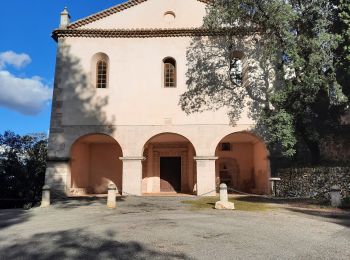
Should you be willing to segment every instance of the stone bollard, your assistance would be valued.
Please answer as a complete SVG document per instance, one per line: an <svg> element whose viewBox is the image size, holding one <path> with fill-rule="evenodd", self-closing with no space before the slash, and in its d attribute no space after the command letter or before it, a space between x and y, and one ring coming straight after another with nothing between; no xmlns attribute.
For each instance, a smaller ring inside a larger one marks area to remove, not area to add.
<svg viewBox="0 0 350 260"><path fill-rule="evenodd" d="M220 197L220 201L223 202L228 202L228 198L227 185L225 183L221 183L223 184L220 184L220 192L219 190Z"/></svg>
<svg viewBox="0 0 350 260"><path fill-rule="evenodd" d="M116 207L116 188L115 184L109 184L108 187L107 203L107 207L111 209L117 208Z"/></svg>
<svg viewBox="0 0 350 260"><path fill-rule="evenodd" d="M41 207L46 207L50 206L50 186L46 185L44 185L42 189L42 198Z"/></svg>
<svg viewBox="0 0 350 260"><path fill-rule="evenodd" d="M334 207L340 207L341 205L341 188L339 186L335 185L333 186L332 186L330 190L330 194L331 206Z"/></svg>
<svg viewBox="0 0 350 260"><path fill-rule="evenodd" d="M228 201L227 185L225 183L221 183L223 184L220 184L220 201L217 201L215 204L215 209L227 209L231 210L235 209L234 205L235 204Z"/></svg>

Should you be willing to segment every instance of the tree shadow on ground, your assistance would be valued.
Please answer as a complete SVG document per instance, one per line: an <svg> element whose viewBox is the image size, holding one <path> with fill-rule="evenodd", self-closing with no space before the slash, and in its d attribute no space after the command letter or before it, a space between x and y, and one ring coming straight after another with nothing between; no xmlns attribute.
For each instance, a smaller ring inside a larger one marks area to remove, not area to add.
<svg viewBox="0 0 350 260"><path fill-rule="evenodd" d="M292 208L288 208L286 209L292 212L303 214L315 217L317 217L328 222L334 223L337 224L350 228L350 212L336 211L336 210L331 212L317 209L312 209Z"/></svg>
<svg viewBox="0 0 350 260"><path fill-rule="evenodd" d="M327 206L330 202L327 200L305 199L307 198L287 198L275 197L269 196L271 197L255 195L257 196L243 196L235 197L236 200L251 202L277 204L289 204L297 206L307 205L322 206Z"/></svg>
<svg viewBox="0 0 350 260"><path fill-rule="evenodd" d="M107 203L107 198L106 196L102 197L98 196L93 196L85 197L87 196L84 196L80 197L72 197L64 198L66 197L60 198L56 198L52 203L52 205L56 208L62 208L64 209L81 207L95 205L106 205ZM116 199L117 203L125 201L125 197L121 196L117 196Z"/></svg>
<svg viewBox="0 0 350 260"><path fill-rule="evenodd" d="M279 204L283 203L283 201L278 199L264 197L262 196L241 196L239 197L235 197L236 200L248 202L253 202L260 203L258 202L264 203L268 203Z"/></svg>
<svg viewBox="0 0 350 260"><path fill-rule="evenodd" d="M30 212L26 210L20 209L3 209L5 210L0 210L0 229L6 228L10 226L14 225L27 221L30 217Z"/></svg>
<svg viewBox="0 0 350 260"><path fill-rule="evenodd" d="M235 198L237 200L249 202L262 203L276 204L282 207L291 212L298 213L314 217L317 217L327 222L335 223L346 227L350 228L350 211L335 208L331 208L328 201L323 200L307 199L291 199L271 198L256 196L243 196Z"/></svg>
<svg viewBox="0 0 350 260"><path fill-rule="evenodd" d="M10 245L1 249L0 258L13 259L35 259L39 260L44 259L127 259L191 259L182 253L161 252L147 247L138 242L133 241L129 242L119 242L113 232L107 232L102 236L97 236L77 228L76 230L55 232L37 234L31 237L15 241L15 244Z"/></svg>
<svg viewBox="0 0 350 260"><path fill-rule="evenodd" d="M321 208L326 209L326 208L331 209L329 200L322 199L302 198L289 198L275 197L269 196L271 197L255 195L257 196L243 196L235 197L236 200L241 201L259 203L277 204L276 205L300 208L306 208L317 207Z"/></svg>

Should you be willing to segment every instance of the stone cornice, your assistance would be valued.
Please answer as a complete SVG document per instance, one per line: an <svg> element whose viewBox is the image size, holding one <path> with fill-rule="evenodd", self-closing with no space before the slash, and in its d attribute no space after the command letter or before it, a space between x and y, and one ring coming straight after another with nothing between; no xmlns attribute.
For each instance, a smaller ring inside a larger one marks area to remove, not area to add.
<svg viewBox="0 0 350 260"><path fill-rule="evenodd" d="M93 22L109 16L116 13L123 11L132 7L140 4L147 1L148 0L130 0L126 2L112 7L92 15L82 19L76 21L72 23L67 27L70 29L76 29L87 24L89 24ZM196 0L207 4L211 2L213 0Z"/></svg>
<svg viewBox="0 0 350 260"><path fill-rule="evenodd" d="M119 157L120 160L125 161L142 161L146 159L145 157L141 156L129 156L125 157Z"/></svg>
<svg viewBox="0 0 350 260"><path fill-rule="evenodd" d="M220 157L217 156L196 156L195 155L194 160L198 161L209 160L209 161L216 160Z"/></svg>
<svg viewBox="0 0 350 260"><path fill-rule="evenodd" d="M168 37L184 37L207 36L216 36L237 35L241 36L250 34L258 32L258 30L251 28L245 28L237 27L235 28L212 29L200 28L190 28L168 29L73 29L75 30L67 29L58 29L53 32L52 36L56 41L60 38L78 37L85 38L145 38Z"/></svg>

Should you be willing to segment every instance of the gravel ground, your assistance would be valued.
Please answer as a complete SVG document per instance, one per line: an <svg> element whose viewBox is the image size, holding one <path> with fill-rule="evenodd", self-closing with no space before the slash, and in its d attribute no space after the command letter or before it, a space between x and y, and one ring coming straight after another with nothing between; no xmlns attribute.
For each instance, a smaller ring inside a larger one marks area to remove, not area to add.
<svg viewBox="0 0 350 260"><path fill-rule="evenodd" d="M192 210L189 205L184 205L181 201L196 198L190 197L128 197L118 201L118 209L108 210L105 205L105 199L83 199L62 201L48 208L36 208L29 210L0 210L0 259L193 259L350 259L350 220L348 215L338 217L328 216L319 217L312 211L308 211L276 208L268 211L256 212L204 210Z"/></svg>

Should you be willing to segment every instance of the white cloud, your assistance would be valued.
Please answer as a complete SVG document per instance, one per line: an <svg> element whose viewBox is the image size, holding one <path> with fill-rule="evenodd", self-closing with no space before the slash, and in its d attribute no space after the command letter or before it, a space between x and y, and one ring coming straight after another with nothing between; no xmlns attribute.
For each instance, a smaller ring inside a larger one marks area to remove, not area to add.
<svg viewBox="0 0 350 260"><path fill-rule="evenodd" d="M35 115L42 111L52 96L52 91L48 86L43 83L43 79L37 76L30 78L24 78L15 76L5 69L9 65L19 69L23 68L31 62L31 59L29 55L24 53L20 54L10 51L0 52L0 106L15 110L23 114L30 115Z"/></svg>
<svg viewBox="0 0 350 260"><path fill-rule="evenodd" d="M20 54L18 54L12 51L8 51L0 53L0 69L2 69L6 67L8 65L10 65L18 69L22 68L29 64L31 61L31 60L30 56L24 53Z"/></svg>
<svg viewBox="0 0 350 260"><path fill-rule="evenodd" d="M52 91L49 87L45 85L39 77L27 78L19 78L7 71L0 70L0 106L6 107L17 111L23 114L29 115L33 115L37 114L43 110L50 99L52 95ZM16 63L16 66L20 65L23 66L24 62L17 61L12 63L12 64Z"/></svg>

